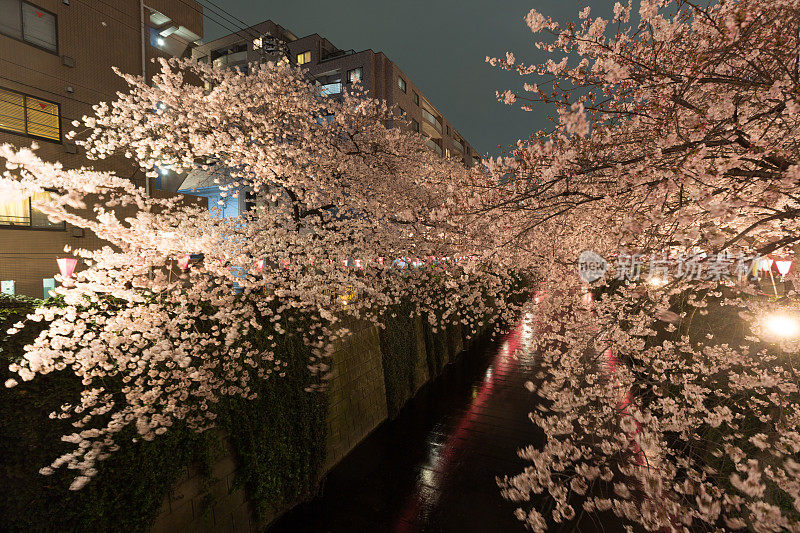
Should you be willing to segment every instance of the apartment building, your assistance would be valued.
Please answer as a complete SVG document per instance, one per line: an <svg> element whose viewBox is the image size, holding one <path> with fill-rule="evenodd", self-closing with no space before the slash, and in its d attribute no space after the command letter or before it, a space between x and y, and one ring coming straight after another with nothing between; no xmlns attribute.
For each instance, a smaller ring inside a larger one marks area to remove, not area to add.
<svg viewBox="0 0 800 533"><path fill-rule="evenodd" d="M193 49L193 57L213 63L215 66L247 68L247 63L267 59L276 60L284 54L276 49L282 45L290 61L308 69L310 75L319 85L322 92L329 95L340 94L349 85L358 81L370 96L386 101L391 106L396 106L401 119L410 120L410 128L428 137L427 146L439 155L459 158L467 165L472 165L479 161L479 155L457 130L453 124L443 116L408 75L382 52L345 50L340 49L317 33L300 38L270 19L238 32L204 44Z"/></svg>
<svg viewBox="0 0 800 533"><path fill-rule="evenodd" d="M100 161L87 161L77 146L66 139L64 135L73 129L71 122L92 113L92 104L114 100L116 91L125 90L125 84L111 69L115 66L127 73L152 75L157 67L150 60L157 57L186 56L203 34L203 14L201 6L193 0L0 0L0 142L20 146L39 145L38 155L46 160L62 162L67 169L88 166L129 177L154 195L164 194L125 158L115 157ZM53 223L31 206L30 200L14 203L0 197L0 277L3 292L43 297L54 285L53 275L58 272L56 258L64 255L64 247L96 249L104 243L95 236L79 228Z"/></svg>

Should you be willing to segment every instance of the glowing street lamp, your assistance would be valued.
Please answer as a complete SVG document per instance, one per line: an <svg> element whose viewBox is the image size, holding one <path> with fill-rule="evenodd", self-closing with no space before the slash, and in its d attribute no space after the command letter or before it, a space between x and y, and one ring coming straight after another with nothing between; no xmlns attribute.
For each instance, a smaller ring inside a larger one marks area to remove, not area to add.
<svg viewBox="0 0 800 533"><path fill-rule="evenodd" d="M647 283L654 288L658 288L663 286L667 284L667 280L664 276L655 275L651 276L647 279Z"/></svg>
<svg viewBox="0 0 800 533"><path fill-rule="evenodd" d="M796 338L800 332L800 322L797 318L784 313L775 313L768 316L765 321L764 324L770 333L777 337L786 339L791 338Z"/></svg>

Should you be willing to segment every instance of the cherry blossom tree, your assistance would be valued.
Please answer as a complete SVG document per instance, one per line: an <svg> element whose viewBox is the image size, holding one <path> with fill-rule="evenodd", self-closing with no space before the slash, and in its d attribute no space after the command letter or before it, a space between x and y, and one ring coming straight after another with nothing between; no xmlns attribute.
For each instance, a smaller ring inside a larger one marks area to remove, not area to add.
<svg viewBox="0 0 800 533"><path fill-rule="evenodd" d="M71 419L76 432L64 437L75 449L41 470L45 475L62 466L79 471L71 488L81 489L97 471L97 463L118 448L120 431L135 426L137 438L152 440L180 421L199 432L214 425L216 403L227 394L253 399L253 380L281 378L285 366L275 348L281 335L298 335L315 350L310 365L325 377L331 344L349 333L337 324L344 315L377 323L404 298L437 329L458 321L474 333L491 316L510 314L518 280L509 270L493 268L490 251L469 238L473 230L458 223L454 214L462 207L451 199L451 191L478 179L458 161L437 157L425 148L423 137L399 129L393 110L355 89L338 99L320 94L299 69L283 64L253 64L247 74L191 61L163 60L161 72L150 81L124 74L130 90L111 103L100 103L75 136L90 158L100 159L123 154L149 175L165 167L179 173L202 172L219 181L224 196L247 194L255 207L236 219L170 198L151 198L127 179L89 169L71 170L40 160L32 150L0 145L0 155L8 167L0 180L3 193L27 195L49 189L51 199L37 206L52 219L89 229L109 244L100 250L72 250L89 265L57 288L64 304L39 307L28 319L49 324L11 368L23 381L54 371L73 371L85 386L78 403L65 405L51 416ZM252 332L267 329L267 346L252 341Z"/></svg>
<svg viewBox="0 0 800 533"><path fill-rule="evenodd" d="M711 530L800 531L800 421L796 335L774 327L775 321L796 322L800 308L793 272L772 286L773 271L760 269L762 256L791 259L800 238L799 65L800 5L794 0L728 0L709 4L683 0L643 0L636 6L616 2L611 20L592 16L590 6L580 10L578 21L562 25L533 9L524 19L533 33L543 35L535 47L554 56L538 66L521 64L512 53L486 61L527 78L522 90L499 92L500 101L529 110L542 105L553 106L553 128L536 132L487 164L493 176L512 175L504 184L475 186L457 194L473 207L465 216L497 223L496 251L538 271L544 280L539 303L531 308L539 369L528 385L537 405L530 418L544 433L544 441L519 451L531 464L523 473L498 479L505 497L525 503L516 513L528 527L541 532L554 523L613 514L627 526L653 530ZM590 286L577 276L578 256L589 249L608 259L610 269ZM660 268L680 263L684 271Z"/></svg>

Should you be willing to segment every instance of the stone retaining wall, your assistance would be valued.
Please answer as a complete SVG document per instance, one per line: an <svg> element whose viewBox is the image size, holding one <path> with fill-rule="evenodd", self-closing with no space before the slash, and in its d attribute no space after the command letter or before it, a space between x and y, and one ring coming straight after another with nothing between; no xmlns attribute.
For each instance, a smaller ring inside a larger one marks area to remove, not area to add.
<svg viewBox="0 0 800 533"><path fill-rule="evenodd" d="M329 401L326 454L323 472L327 472L388 417L384 374L378 328L368 323L351 322L344 325L353 333L345 340L338 343L332 357L332 374L328 389ZM163 504L151 532L162 533L185 531L243 532L264 530L265 524L256 524L251 507L242 488L234 490L233 481L236 465L230 450L224 450L213 465L210 479L193 466L186 467L185 472ZM417 390L429 380L425 343L425 333L421 317L417 317L414 323L417 342L417 360L414 371L414 383ZM447 329L450 336L448 360L452 362L463 347L461 326L457 325Z"/></svg>

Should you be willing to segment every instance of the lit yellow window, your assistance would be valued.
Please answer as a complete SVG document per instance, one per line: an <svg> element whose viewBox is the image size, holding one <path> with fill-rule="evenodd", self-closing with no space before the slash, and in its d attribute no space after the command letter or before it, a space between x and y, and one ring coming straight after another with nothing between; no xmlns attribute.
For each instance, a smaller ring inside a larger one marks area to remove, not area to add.
<svg viewBox="0 0 800 533"><path fill-rule="evenodd" d="M6 90L0 89L0 130L4 130L59 141L60 137L59 105L26 95Z"/></svg>
<svg viewBox="0 0 800 533"><path fill-rule="evenodd" d="M29 135L55 140L60 140L59 112L58 105L53 103L26 96L27 118L27 129Z"/></svg>
<svg viewBox="0 0 800 533"><path fill-rule="evenodd" d="M7 226L23 227L46 228L64 228L64 222L53 222L49 221L47 215L32 206L38 201L48 201L51 197L50 192L36 192L32 196L20 198L8 198L0 201L0 225Z"/></svg>
<svg viewBox="0 0 800 533"><path fill-rule="evenodd" d="M310 62L311 60L311 53L310 51L306 51L299 54L297 54L297 63L298 65L302 65Z"/></svg>
<svg viewBox="0 0 800 533"><path fill-rule="evenodd" d="M30 226L30 197L21 198L17 198L0 201L0 225L23 226Z"/></svg>
<svg viewBox="0 0 800 533"><path fill-rule="evenodd" d="M25 122L24 99L23 95L7 91L0 89L0 129L6 130L18 133L25 134Z"/></svg>

